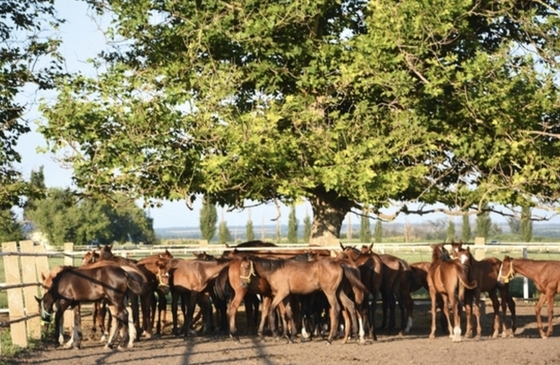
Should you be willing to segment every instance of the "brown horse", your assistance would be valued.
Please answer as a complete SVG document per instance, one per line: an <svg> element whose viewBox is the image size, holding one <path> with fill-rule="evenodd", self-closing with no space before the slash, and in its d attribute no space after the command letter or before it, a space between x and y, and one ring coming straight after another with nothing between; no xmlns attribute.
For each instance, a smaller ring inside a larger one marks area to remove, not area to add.
<svg viewBox="0 0 560 365"><path fill-rule="evenodd" d="M552 326L554 303L554 296L558 293L560 286L560 261L552 260L536 260L521 258L512 258L506 255L499 270L498 282L507 284L517 273L524 276L533 281L537 289L541 294L538 301L535 306L535 311L538 329L541 337L546 339L553 333L553 324ZM540 313L546 301L548 308L548 325L546 333L544 330Z"/></svg>
<svg viewBox="0 0 560 365"><path fill-rule="evenodd" d="M291 294L307 294L322 290L326 296L330 306L330 331L327 341L332 344L338 325L340 310L340 301L345 308L355 316L355 308L354 303L348 297L341 286L345 273L343 266L332 260L305 261L287 260L274 260L255 257L251 257L250 261L253 266L254 272L265 279L271 287L274 297L269 309L269 323L272 332L276 337L274 314L277 306L283 301L287 305L287 297ZM352 281L352 285L360 285L359 279L349 274L348 279ZM285 337L290 340L287 327L284 327L283 332ZM357 324L357 320L353 317L353 323Z"/></svg>
<svg viewBox="0 0 560 365"><path fill-rule="evenodd" d="M155 293L157 296L157 307L155 302L152 307L151 316L151 322L154 322L156 311L157 309L157 318L155 335L160 337L166 322L167 299L165 294L158 285L155 288ZM137 265L152 273L155 277L158 273L158 263L162 261L166 261L174 257L167 249L163 253L155 254L143 258L138 261Z"/></svg>
<svg viewBox="0 0 560 365"><path fill-rule="evenodd" d="M465 267L466 267L469 280L476 280L478 284L476 288L472 290L469 289L465 290L465 306L466 320L467 324L465 334L467 336L472 336L472 324L473 300L474 298L474 311L476 322L476 337L481 338L480 307L480 296L481 292L487 292L492 302L494 314L492 338L498 337L500 329L500 321L502 324L502 337L506 339L508 330L505 319L508 305L511 313L512 327L512 334L515 334L516 320L515 303L511 297L509 290L509 284L498 284L498 278L501 261L496 258L486 258L480 261L476 260L470 252L470 248L464 249L461 243L451 243L452 249L451 253L453 257L459 258L462 262L466 262ZM497 294L499 290L501 301L502 315L500 320L500 305Z"/></svg>
<svg viewBox="0 0 560 365"><path fill-rule="evenodd" d="M153 296L158 285L158 281L155 275L151 272L143 265L137 265L138 261L114 255L112 251L113 245L98 246L100 260L91 265L101 265L110 263L121 267L129 272L134 272L134 274L143 278L144 282L143 290L139 296L133 292L129 298L132 307L133 319L136 326L138 336L145 336L147 339L151 337L153 325L153 318L150 312L152 306ZM140 321L140 308L142 313L142 324ZM139 308L139 301L141 306Z"/></svg>
<svg viewBox="0 0 560 365"><path fill-rule="evenodd" d="M230 264L231 259L216 259L212 261L190 260L181 260L171 259L159 264L158 275L160 282L160 286L176 288L175 290L190 292L189 300L187 304L187 311L183 326L183 335L187 336L192 324L195 306L198 296L206 290L211 280L215 279L219 275L220 271ZM210 312L206 314L211 317L211 307L205 308Z"/></svg>
<svg viewBox="0 0 560 365"><path fill-rule="evenodd" d="M98 301L104 299L108 301L110 310L113 316L113 325L105 348L109 348L115 336L117 328L121 328L121 341L118 348L132 347L136 330L129 317L125 302L125 296L133 292L138 294L143 290L142 283L121 268L114 265L106 265L96 267L75 267L71 266L59 267L52 271L48 277L42 275L43 283L48 288L42 299L36 298L40 304L43 320L49 323L53 312L53 305L57 302L57 308L55 316L55 337L57 337L63 313L69 307L74 307L74 332L70 343L76 348L81 348L81 321L79 303Z"/></svg>
<svg viewBox="0 0 560 365"><path fill-rule="evenodd" d="M454 342L461 342L461 332L459 310L459 306L455 297L456 290L459 288L459 301L462 301L464 296L464 288L473 289L478 285L476 281L470 282L466 274L462 263L458 260L443 260L446 250L443 248L444 244L432 244L432 261L427 278L431 302L432 320L430 338L435 338L436 325L437 295L440 294L443 300L443 312L447 319L449 333ZM451 304L455 321L451 322L449 311L448 302Z"/></svg>
<svg viewBox="0 0 560 365"><path fill-rule="evenodd" d="M100 342L104 342L109 334L109 326L105 327L105 320L107 313L106 302L102 301L98 301L93 303L93 311L92 315L93 319L93 323L90 338L94 338L97 331L98 326L100 331L101 336L100 338ZM86 252L86 253L82 259L82 266L88 266L99 261L101 255L94 249Z"/></svg>

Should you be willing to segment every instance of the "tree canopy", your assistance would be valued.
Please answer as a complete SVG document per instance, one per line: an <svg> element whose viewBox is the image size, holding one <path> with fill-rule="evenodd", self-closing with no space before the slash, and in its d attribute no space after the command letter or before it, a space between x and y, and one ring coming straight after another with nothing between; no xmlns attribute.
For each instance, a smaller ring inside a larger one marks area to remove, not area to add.
<svg viewBox="0 0 560 365"><path fill-rule="evenodd" d="M16 148L20 136L30 131L28 121L23 117L30 104L21 102L17 98L25 86L31 84L40 89L48 89L53 87L55 76L61 73L60 63L61 57L57 52L59 41L52 33L62 21L56 18L54 6L54 0L3 0L0 5L0 168L0 210L9 209L16 205L23 205L22 196L32 196L34 192L25 181L17 165L21 161L21 157Z"/></svg>
<svg viewBox="0 0 560 365"><path fill-rule="evenodd" d="M481 212L499 203L507 207L555 203L560 193L560 170L558 72L560 5L556 0L522 1L457 1L433 2L375 0L262 2L86 0L100 12L113 14L114 21L107 34L115 49L96 58L98 77L88 77L80 73L59 80L57 102L42 109L48 121L41 129L53 150L70 145L75 153L66 157L73 164L75 184L89 193L103 195L119 191L133 197L191 200L197 193L218 204L240 209L248 199L259 202L308 200L313 208L312 243L329 243L338 238L345 213L367 211L377 218L389 220L402 213L413 213L405 203L396 214L385 209L396 202L442 203L448 213Z"/></svg>

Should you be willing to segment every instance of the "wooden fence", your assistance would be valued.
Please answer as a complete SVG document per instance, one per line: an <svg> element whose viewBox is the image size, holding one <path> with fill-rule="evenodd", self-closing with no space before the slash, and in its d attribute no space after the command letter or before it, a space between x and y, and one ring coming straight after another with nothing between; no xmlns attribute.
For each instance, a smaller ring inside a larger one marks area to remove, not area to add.
<svg viewBox="0 0 560 365"><path fill-rule="evenodd" d="M78 261L85 253L85 247L75 251L72 243L66 243L62 252L46 252L44 246L35 246L32 241L20 241L19 245L15 242L3 243L0 256L3 256L6 281L5 285L0 283L0 291L7 291L9 320L0 322L0 329L9 327L13 344L24 348L28 346L28 339L41 339L41 324L39 308L35 296L42 297L41 273L48 273L50 269L47 257L64 257L64 265L79 265ZM556 243L539 244L530 246L522 245L511 245L489 246L477 241L471 248L479 260L488 255L498 257L504 253L513 253L513 255L527 257L527 248L530 247L531 252L549 252L560 259L560 244ZM156 246L128 249L113 247L113 252L117 255L128 257L142 257L168 249L174 256L182 257L192 256L191 252L198 252L202 250L211 253L218 254L229 248L225 246L200 244L199 246L167 247ZM398 256L407 252L421 252L429 257L431 250L428 243L414 245L400 244L381 244L373 246L375 251L381 253L389 253ZM292 244L274 248L268 246L266 250L278 251L299 248L312 249L304 244ZM64 323L72 324L72 311L66 311ZM316 247L320 249L338 250L338 247ZM524 290L524 297L527 298L528 291Z"/></svg>

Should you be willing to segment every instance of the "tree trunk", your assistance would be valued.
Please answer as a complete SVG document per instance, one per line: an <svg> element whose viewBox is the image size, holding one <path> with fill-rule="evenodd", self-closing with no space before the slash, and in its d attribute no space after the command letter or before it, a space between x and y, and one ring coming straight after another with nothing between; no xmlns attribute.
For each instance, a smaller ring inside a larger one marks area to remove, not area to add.
<svg viewBox="0 0 560 365"><path fill-rule="evenodd" d="M313 221L311 229L311 233L309 243L310 245L333 246L339 246L339 240L342 223L346 215L350 211L352 204L348 199L339 197L335 193L322 191L309 199L313 212Z"/></svg>

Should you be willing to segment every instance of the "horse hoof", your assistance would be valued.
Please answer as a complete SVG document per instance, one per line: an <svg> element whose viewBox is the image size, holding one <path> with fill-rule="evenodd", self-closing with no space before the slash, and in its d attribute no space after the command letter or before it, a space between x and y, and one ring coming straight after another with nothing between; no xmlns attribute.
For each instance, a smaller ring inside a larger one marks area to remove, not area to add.
<svg viewBox="0 0 560 365"><path fill-rule="evenodd" d="M325 343L326 346L330 346L331 345L331 341L327 340Z"/></svg>

